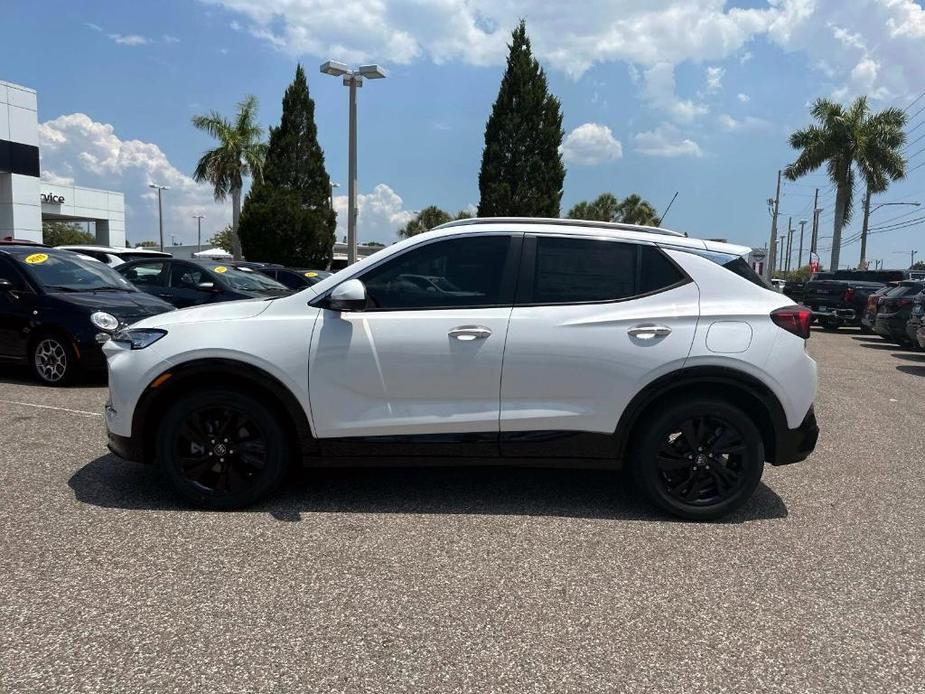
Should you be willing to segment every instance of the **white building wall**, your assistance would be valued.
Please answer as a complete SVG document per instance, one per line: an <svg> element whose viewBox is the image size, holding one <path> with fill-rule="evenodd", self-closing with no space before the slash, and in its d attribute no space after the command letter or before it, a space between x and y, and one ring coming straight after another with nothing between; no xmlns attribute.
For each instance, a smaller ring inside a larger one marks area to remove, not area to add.
<svg viewBox="0 0 925 694"><path fill-rule="evenodd" d="M41 241L42 233L39 181L38 177L0 171L0 238L12 235L21 238ZM18 85L0 81L0 140L38 147L37 95L35 91Z"/></svg>

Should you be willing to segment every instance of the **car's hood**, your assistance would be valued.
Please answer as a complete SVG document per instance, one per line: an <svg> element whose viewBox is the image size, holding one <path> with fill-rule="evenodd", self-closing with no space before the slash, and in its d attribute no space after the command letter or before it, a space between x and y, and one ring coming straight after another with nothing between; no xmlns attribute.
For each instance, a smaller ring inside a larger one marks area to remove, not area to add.
<svg viewBox="0 0 925 694"><path fill-rule="evenodd" d="M173 306L154 296L140 291L96 291L94 292L54 293L53 296L56 300L84 308L90 313L97 311L107 312L119 319L123 323L130 324L148 317L175 310Z"/></svg>
<svg viewBox="0 0 925 694"><path fill-rule="evenodd" d="M139 327L165 327L173 325L242 319L254 317L265 311L272 302L265 299L253 299L218 303L181 309L146 320Z"/></svg>

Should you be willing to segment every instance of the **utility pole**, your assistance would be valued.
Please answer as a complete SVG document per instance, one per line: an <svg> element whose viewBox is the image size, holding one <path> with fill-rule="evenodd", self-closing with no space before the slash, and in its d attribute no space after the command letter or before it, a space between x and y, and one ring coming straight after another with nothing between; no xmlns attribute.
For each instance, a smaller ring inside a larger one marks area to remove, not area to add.
<svg viewBox="0 0 925 694"><path fill-rule="evenodd" d="M798 254L797 259L797 269L802 268L802 256L804 233L805 225L807 224L807 220L804 219L799 221L800 227L800 237Z"/></svg>
<svg viewBox="0 0 925 694"><path fill-rule="evenodd" d="M782 271L783 270L784 250L785 237L781 234L779 241L780 248L777 256L779 260L779 267L776 267L775 270Z"/></svg>
<svg viewBox="0 0 925 694"><path fill-rule="evenodd" d="M858 268L862 270L866 269L866 252L868 229L868 225L870 213L871 190L869 184L866 189L863 206L863 218L861 235L860 258Z"/></svg>
<svg viewBox="0 0 925 694"><path fill-rule="evenodd" d="M197 219L197 252L201 252L201 222L205 215L192 215L193 218Z"/></svg>
<svg viewBox="0 0 925 694"><path fill-rule="evenodd" d="M167 189L169 187L153 183L149 183L149 188L156 189L158 196L159 229L159 236L160 250L164 252L164 238L163 225L162 202L162 191Z"/></svg>
<svg viewBox="0 0 925 694"><path fill-rule="evenodd" d="M915 263L915 257L919 251L912 249L914 250L906 251L894 251L894 253L903 254L909 252L910 254L910 269Z"/></svg>
<svg viewBox="0 0 925 694"><path fill-rule="evenodd" d="M818 232L818 227L819 215L821 211L818 206L818 199L819 189L816 187L815 192L813 210L813 222L810 247L810 253L815 253L816 249Z"/></svg>
<svg viewBox="0 0 925 694"><path fill-rule="evenodd" d="M792 217L788 217L788 230L787 241L786 264L786 271L789 272L791 268L792 242L793 229L792 228Z"/></svg>
<svg viewBox="0 0 925 694"><path fill-rule="evenodd" d="M768 268L767 279L770 279L773 270L777 264L777 223L778 219L781 177L781 170L779 170L777 176L776 194L773 202L772 219L770 237L770 241L768 245L769 255L767 266Z"/></svg>

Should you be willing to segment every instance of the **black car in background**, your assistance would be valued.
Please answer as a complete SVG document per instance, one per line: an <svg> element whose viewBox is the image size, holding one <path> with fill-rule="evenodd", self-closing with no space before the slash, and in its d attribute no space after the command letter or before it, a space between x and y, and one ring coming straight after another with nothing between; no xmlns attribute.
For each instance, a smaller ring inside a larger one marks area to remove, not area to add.
<svg viewBox="0 0 925 694"><path fill-rule="evenodd" d="M159 299L141 292L104 264L69 251L25 245L3 244L0 248L0 361L29 364L38 380L48 385L62 385L74 380L83 369L104 369L105 360L100 347L112 334L123 327L146 317L173 310L172 306Z"/></svg>
<svg viewBox="0 0 925 694"><path fill-rule="evenodd" d="M888 341L904 346L910 346L914 344L907 333L906 325L911 316L915 296L925 289L925 281L906 280L900 283L884 295L880 301L874 327L875 332Z"/></svg>
<svg viewBox="0 0 925 694"><path fill-rule="evenodd" d="M297 291L307 286L311 286L332 275L330 272L305 268L294 268L284 267L268 266L259 269L260 272L277 281L289 288Z"/></svg>
<svg viewBox="0 0 925 694"><path fill-rule="evenodd" d="M170 258L166 259L132 261L120 266L115 270L139 289L162 299L179 308L210 303L245 299L278 297L291 293L285 286L253 269L246 267L236 267L228 262Z"/></svg>
<svg viewBox="0 0 925 694"><path fill-rule="evenodd" d="M909 318L906 325L906 332L912 346L919 347L917 336L919 330L925 322L925 289L914 297Z"/></svg>
<svg viewBox="0 0 925 694"><path fill-rule="evenodd" d="M861 318L860 327L862 333L867 334L874 334L874 325L880 301L885 294L895 287L895 284L890 284L880 288L875 292L869 295Z"/></svg>
<svg viewBox="0 0 925 694"><path fill-rule="evenodd" d="M836 330L843 326L859 326L870 295L881 289L884 285L880 282L836 279L812 279L805 284L802 303L812 309L814 317L821 326L828 330Z"/></svg>

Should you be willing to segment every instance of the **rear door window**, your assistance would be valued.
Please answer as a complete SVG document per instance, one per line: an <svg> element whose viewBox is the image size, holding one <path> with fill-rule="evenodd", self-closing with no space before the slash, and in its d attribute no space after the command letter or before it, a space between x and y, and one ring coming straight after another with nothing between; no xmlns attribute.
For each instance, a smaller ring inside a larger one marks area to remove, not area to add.
<svg viewBox="0 0 925 694"><path fill-rule="evenodd" d="M164 286L163 278L164 262L160 261L154 261L152 262L140 263L125 269L121 268L116 269L123 274L125 278L134 284L139 287L152 286Z"/></svg>
<svg viewBox="0 0 925 694"><path fill-rule="evenodd" d="M666 289L686 280L686 276L658 249L653 246L610 240L545 236L531 237L528 248L533 249L534 261L523 279L529 290L520 297L519 303L544 304L568 304L618 301Z"/></svg>

